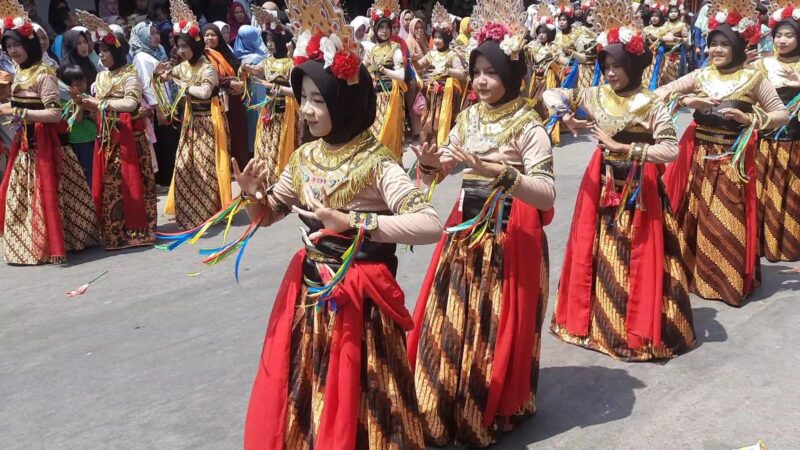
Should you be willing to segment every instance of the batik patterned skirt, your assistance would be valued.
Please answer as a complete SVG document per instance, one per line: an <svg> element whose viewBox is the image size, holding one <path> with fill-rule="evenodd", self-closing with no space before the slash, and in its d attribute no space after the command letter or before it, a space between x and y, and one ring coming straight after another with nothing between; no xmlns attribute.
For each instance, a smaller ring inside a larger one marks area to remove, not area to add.
<svg viewBox="0 0 800 450"><path fill-rule="evenodd" d="M495 423L488 427L484 425L484 416L492 374L495 346L503 297L504 263L503 239L488 232L477 246L470 249L462 242L454 242L452 236L448 237L437 266L435 278L426 305L424 324L420 334L415 374L418 400L427 444L441 446L454 442L467 447L486 447L494 442L500 432L509 431L516 423L535 413L535 399L538 382L542 322L549 291L549 266L546 238L543 233L540 290L536 301L538 305L531 377L531 395L514 417L496 417Z"/></svg>
<svg viewBox="0 0 800 450"><path fill-rule="evenodd" d="M270 186L276 183L281 171L278 170L281 147L281 134L283 123L284 113L273 113L271 120L266 121L262 112L256 125L260 128L256 134L257 137L254 148L254 159L258 162L264 162L269 172L267 176L266 185Z"/></svg>
<svg viewBox="0 0 800 450"><path fill-rule="evenodd" d="M120 148L117 144L105 150L105 171L103 179L103 199L102 236L106 249L110 250L141 246L153 245L155 241L154 234L157 223L157 197L155 185L155 176L153 171L148 139L144 133L137 132L136 137L139 168L141 175L145 209L144 213L147 223L147 229L128 229L125 223L122 189L123 189L122 166L120 158Z"/></svg>
<svg viewBox="0 0 800 450"><path fill-rule="evenodd" d="M582 89L592 87L594 81L596 69L596 62L593 58L589 62L580 64L578 78L578 83L577 88Z"/></svg>
<svg viewBox="0 0 800 450"><path fill-rule="evenodd" d="M369 299L364 302L361 368L361 402L357 427L356 448L366 450L384 450L395 449L424 450L424 445L411 370L407 359L405 333L399 325L388 317ZM313 305L318 299L307 298L306 289L298 300L292 327L287 419L286 449L299 450L312 450L315 446L315 438L318 433L324 404L327 372L335 315L328 307L317 308Z"/></svg>
<svg viewBox="0 0 800 450"><path fill-rule="evenodd" d="M98 245L100 240L95 209L88 183L86 181L83 169L76 155L70 146L63 146L63 162L64 166L59 183L59 202L61 211L62 225L64 232L65 251L80 251L88 247Z"/></svg>
<svg viewBox="0 0 800 450"><path fill-rule="evenodd" d="M175 216L177 226L182 229L191 229L201 224L221 209L221 202L216 167L216 156L214 126L211 115L197 115L192 117L191 126L183 130L179 141L174 180L175 191Z"/></svg>
<svg viewBox="0 0 800 450"><path fill-rule="evenodd" d="M760 284L760 265L756 258L754 276L750 288L746 290L747 256L747 228L746 183L740 180L729 158L710 160L705 157L727 153L732 142L716 143L706 139L697 133L685 194L675 216L684 236L682 253L690 274L690 291L705 299L720 300L734 306L741 306L749 293Z"/></svg>
<svg viewBox="0 0 800 450"><path fill-rule="evenodd" d="M776 140L764 138L760 143L760 147L756 157L758 180L757 192L759 205L759 225L761 240L761 255L774 262L781 261L791 262L800 261L800 141Z"/></svg>
<svg viewBox="0 0 800 450"><path fill-rule="evenodd" d="M680 229L666 202L666 195L660 186L663 202L663 240L664 246L663 285L661 325L661 345L654 347L650 342L637 349L630 349L627 342L628 332L626 325L630 288L631 240L633 229L633 209L626 209L620 218L613 226L609 226L615 219L618 207L601 207L595 236L586 238L595 241L595 258L589 327L587 336L574 336L556 323L555 313L550 331L561 340L609 355L615 358L627 361L645 361L672 358L688 351L694 346L695 339L688 285L688 273L680 252ZM606 185L603 180L600 198L606 198ZM620 181L617 187L618 191L625 181Z"/></svg>

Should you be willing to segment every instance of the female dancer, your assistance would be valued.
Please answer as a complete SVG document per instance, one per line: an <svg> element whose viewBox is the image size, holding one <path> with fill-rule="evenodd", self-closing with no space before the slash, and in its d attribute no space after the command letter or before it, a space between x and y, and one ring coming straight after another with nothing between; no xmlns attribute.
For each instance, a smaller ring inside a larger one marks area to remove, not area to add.
<svg viewBox="0 0 800 450"><path fill-rule="evenodd" d="M396 21L399 10L395 11L389 7L394 6L397 2L379 0L373 7L372 20L376 43L366 54L364 62L372 75L377 96L377 112L375 122L372 127L372 131L382 143L394 151L399 161L402 155L405 117L403 95L407 88L405 82L405 66L403 53L400 45L392 40L392 25Z"/></svg>
<svg viewBox="0 0 800 450"><path fill-rule="evenodd" d="M667 9L667 22L655 29L652 44L655 51L652 73L652 77L648 80L650 89L654 90L675 80L685 72L686 58L686 47L689 42L689 33L686 25L681 19L680 5L671 4ZM663 21L663 14L659 20ZM655 10L662 14L660 10Z"/></svg>
<svg viewBox="0 0 800 450"><path fill-rule="evenodd" d="M672 97L682 105L695 109L695 122L686 131L680 143L680 153L677 161L669 167L664 177L672 207L685 238L683 256L690 271L690 291L704 298L723 301L734 306L741 306L746 298L760 282L758 253L755 167L753 163L756 131L778 128L788 123L788 114L775 89L759 69L745 67L747 43L755 44L760 36L756 28L750 27L738 33L742 19L756 23L755 7L742 11L727 8L727 0L715 0L712 6L725 21L711 21L709 39L710 65L658 89L655 94L663 98Z"/></svg>
<svg viewBox="0 0 800 450"><path fill-rule="evenodd" d="M393 152L379 143L369 130L377 107L371 76L356 56L357 48L349 36L335 37L343 46L326 47L324 56L298 46L298 53L311 58L293 69L290 82L296 98L301 99L301 110L316 140L297 148L277 184L267 190L264 173L253 160L236 179L248 199L261 199L247 208L250 216L269 226L294 209L313 232L291 262L273 307L247 414L244 443L246 449L354 449L358 448L423 450L424 442L404 338L413 323L396 280L395 243L426 244L437 241L442 227L432 206L395 161ZM329 3L311 0L290 5L290 9L326 8L321 17L331 17L343 31L345 23ZM308 42L312 30L330 28L302 22L304 30L298 42ZM335 53L339 62L325 68L325 61Z"/></svg>
<svg viewBox="0 0 800 450"><path fill-rule="evenodd" d="M187 6L172 11L173 20L176 24L176 44L183 62L175 68L162 62L156 69L155 76L174 80L182 92L188 93L174 176L165 207L165 214L174 214L179 229L193 229L231 202L229 145L227 125L218 96L219 78L215 69L204 55L205 45L195 18Z"/></svg>
<svg viewBox="0 0 800 450"><path fill-rule="evenodd" d="M426 108L422 116L422 142L435 143L440 146L445 142L461 105L462 82L466 82L466 75L459 57L456 52L450 49L450 44L452 40L452 29L449 15L442 5L437 2L433 9L432 21L433 25L433 43L435 48L417 62L424 75L422 89L426 99Z"/></svg>
<svg viewBox="0 0 800 450"><path fill-rule="evenodd" d="M594 33L589 29L581 24L575 24L574 7L566 0L559 0L557 13L559 32L556 37L555 43L569 60L569 72L573 75L567 77L567 88L583 88L599 84L596 78L596 54L594 42ZM572 72L577 70L577 74Z"/></svg>
<svg viewBox="0 0 800 450"><path fill-rule="evenodd" d="M245 66L247 71L261 80L268 93L259 114L254 147L254 157L257 161L266 163L269 173L267 177L268 185L275 184L296 147L297 139L298 105L289 86L290 73L294 64L288 53L287 43L290 39L281 24L275 27L265 30L267 48L271 56L267 57L260 66Z"/></svg>
<svg viewBox="0 0 800 450"><path fill-rule="evenodd" d="M754 65L766 73L767 77L776 88L781 99L792 112L790 122L786 127L763 136L755 159L758 178L757 192L759 205L759 227L761 234L761 254L771 261L800 261L800 226L796 223L800 213L800 129L796 111L800 102L800 24L795 17L800 18L800 9L788 1L774 2L770 22L776 55L759 60Z"/></svg>
<svg viewBox="0 0 800 450"><path fill-rule="evenodd" d="M550 8L543 4L539 8L535 30L536 38L526 45L525 50L527 60L531 75L528 90L528 97L537 100L537 112L543 117L549 117L547 109L540 100L542 95L546 90L559 87L562 82L562 68L569 62L554 42L556 35L556 28L550 13ZM555 122L550 133L553 145L558 145L560 141L560 129L559 122Z"/></svg>
<svg viewBox="0 0 800 450"><path fill-rule="evenodd" d="M113 33L104 22L90 14L77 10L79 21L95 36L99 37L96 47L102 63L108 70L98 73L93 89L94 97L82 96L80 92L72 91L73 99L85 109L97 113L99 134L95 144L93 169L92 192L102 237L106 250L152 245L155 241L153 236L157 223L157 201L149 141L144 132L145 128L144 118L140 117L139 110L142 99L142 88L135 67L127 62L129 46L124 36Z"/></svg>
<svg viewBox="0 0 800 450"><path fill-rule="evenodd" d="M426 184L447 176L458 163L466 164L461 197L447 222L453 226L437 247L415 309L415 329L409 334L409 357L415 368L415 378L427 445L444 445L454 441L468 447L486 447L495 441L498 432L510 429L516 418L534 414L542 322L547 298L549 275L547 241L542 227L551 220L555 194L550 138L540 123L532 101L519 97L526 66L523 52L524 18L522 4L518 1L518 11L509 11L502 25L475 15L473 19L480 24L477 47L470 55L469 71L481 102L462 112L441 151L428 144L414 148ZM498 5L486 3L483 7L494 8Z"/></svg>
<svg viewBox="0 0 800 450"><path fill-rule="evenodd" d="M575 119L573 111L582 108L594 124L592 130L599 143L581 184L569 236L551 330L559 339L629 361L645 361L675 357L691 349L695 341L688 287L688 273L681 257L678 225L665 202L666 196L660 177L664 164L674 160L678 155L677 135L668 110L643 84L642 74L653 58L643 36L634 26L633 10L612 0L601 0L597 8L601 27L599 59L607 84L583 90L554 89L543 94L550 110L569 110L562 121L572 130L589 126L590 122ZM620 18L626 26L618 27Z"/></svg>
<svg viewBox="0 0 800 450"><path fill-rule="evenodd" d="M2 48L18 66L11 89L11 102L0 105L0 115L10 117L19 127L8 155L8 161L0 189L0 229L4 257L8 263L26 265L65 262L67 251L77 251L97 243L97 227L91 195L80 165L73 152L62 149L58 124L61 120L61 107L58 82L53 68L42 63L42 49L23 7L14 1L10 6L15 26L6 28L3 22Z"/></svg>

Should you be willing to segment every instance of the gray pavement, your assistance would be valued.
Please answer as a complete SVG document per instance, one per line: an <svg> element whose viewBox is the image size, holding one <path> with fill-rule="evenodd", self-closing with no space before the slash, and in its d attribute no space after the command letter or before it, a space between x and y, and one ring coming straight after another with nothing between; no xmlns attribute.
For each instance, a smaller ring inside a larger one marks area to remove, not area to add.
<svg viewBox="0 0 800 450"><path fill-rule="evenodd" d="M22 267L0 266L0 449L178 449L187 448L224 449L241 447L244 416L274 295L290 257L299 247L298 219L293 216L257 234L244 259L240 287L234 282L231 262L192 278L186 274L201 269L195 247L186 247L170 253L149 249L108 253L98 249L71 256L64 266ZM731 449L764 439L771 449L800 448L798 357L800 275L780 274L787 263L763 267L763 283L746 306L736 310L721 303L692 298L699 346L691 352L665 364L625 363L557 341L548 334L544 338L537 416L503 438L494 448L510 449L531 448ZM577 189L593 145L588 139L570 140L555 152L558 195L555 220L547 229L550 244L551 272L549 322ZM412 309L433 247L400 252L399 282L407 292L407 306ZM435 206L444 217L457 197L458 179L452 178L436 190ZM106 270L110 271L81 297L69 298L64 294ZM243 219L236 222L237 232L246 225ZM219 237L206 241L207 247L219 241Z"/></svg>

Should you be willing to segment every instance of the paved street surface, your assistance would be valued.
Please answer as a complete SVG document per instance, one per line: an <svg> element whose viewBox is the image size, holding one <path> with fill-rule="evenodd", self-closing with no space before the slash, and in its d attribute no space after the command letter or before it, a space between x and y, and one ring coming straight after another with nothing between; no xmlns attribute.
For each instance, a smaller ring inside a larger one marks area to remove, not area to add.
<svg viewBox="0 0 800 450"><path fill-rule="evenodd" d="M244 416L273 298L291 255L300 247L297 218L293 216L257 234L242 263L241 287L234 282L232 261L192 278L186 274L201 269L195 247L185 247L171 253L151 249L110 252L96 249L72 256L64 266L22 267L0 266L0 449L180 449L184 448L231 449L241 448ZM763 283L746 306L737 310L720 303L692 298L698 345L692 352L664 364L625 363L557 341L550 334L544 336L537 416L498 442L496 449L542 448L729 449L765 440L771 449L800 448L800 381L797 376L800 326L799 276L779 273L790 264L764 265ZM555 220L547 229L550 245L551 270L549 322L577 189L594 144L587 139L571 140L555 154L558 194ZM406 305L412 309L433 247L428 246L400 252L399 282L407 294ZM436 190L435 207L445 217L456 198L459 180L453 177ZM69 298L64 294L106 270L110 271L81 297ZM219 235L204 242L208 248L222 239ZM243 217L235 223L237 233L246 225Z"/></svg>

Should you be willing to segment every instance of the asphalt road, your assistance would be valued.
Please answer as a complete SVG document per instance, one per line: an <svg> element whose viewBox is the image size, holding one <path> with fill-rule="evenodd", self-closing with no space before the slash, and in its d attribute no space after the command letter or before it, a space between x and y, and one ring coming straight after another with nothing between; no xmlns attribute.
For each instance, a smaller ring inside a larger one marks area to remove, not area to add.
<svg viewBox="0 0 800 450"><path fill-rule="evenodd" d="M187 274L201 268L196 249L188 246L172 253L152 249L111 252L95 249L71 256L64 266L20 267L0 266L0 449L112 448L116 449L241 448L244 416L274 295L290 257L299 247L298 219L294 216L258 233L244 258L240 286L234 282L231 262L191 278ZM720 303L693 298L694 319L699 341L694 351L666 363L625 363L563 343L548 335L544 336L537 416L503 439L494 448L651 448L732 449L764 439L771 449L800 448L798 363L800 307L797 303L800 276L779 273L790 264L764 265L763 284L744 307L735 309ZM578 185L594 145L588 139L570 140L554 153L558 195L555 220L547 229L551 262L550 316ZM433 247L400 252L399 281L407 293L406 304L412 309ZM436 190L435 206L444 217L457 197L459 179L453 177ZM64 294L106 270L110 272L80 297L69 298ZM246 225L243 219L236 222L237 232Z"/></svg>

